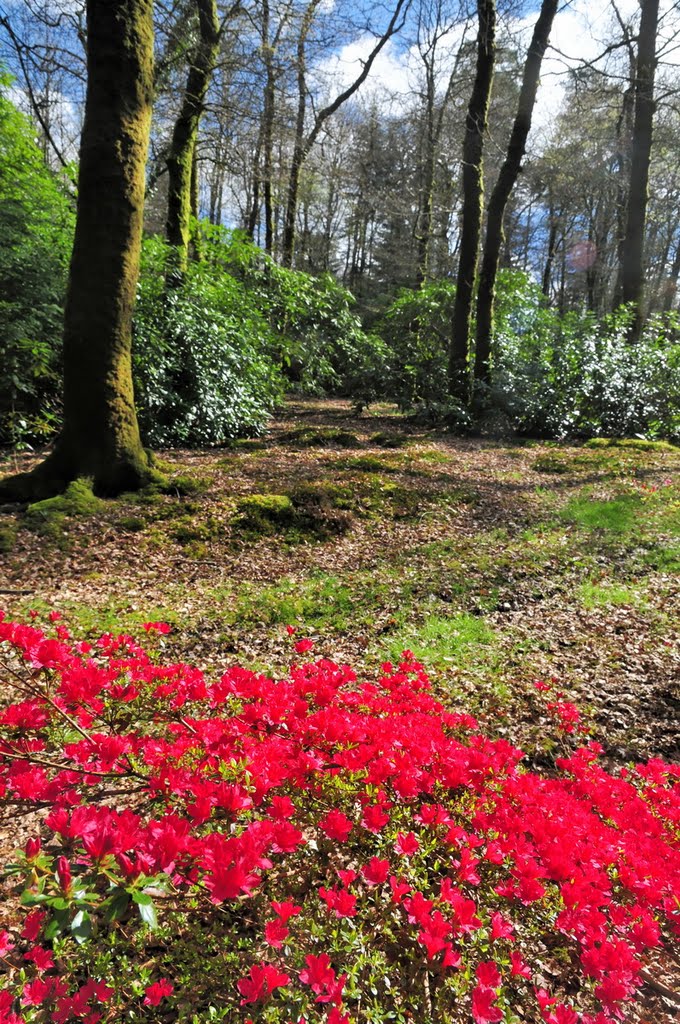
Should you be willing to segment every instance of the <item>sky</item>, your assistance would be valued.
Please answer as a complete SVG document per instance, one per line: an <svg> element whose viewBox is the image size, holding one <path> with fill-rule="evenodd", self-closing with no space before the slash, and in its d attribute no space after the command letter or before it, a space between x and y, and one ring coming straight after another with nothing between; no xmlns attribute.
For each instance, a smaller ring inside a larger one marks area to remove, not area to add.
<svg viewBox="0 0 680 1024"><path fill-rule="evenodd" d="M568 70L599 57L618 29L610 0L567 0L558 11L551 35L551 44L543 63L540 87L533 119L533 133L537 141L550 136L564 96ZM360 92L363 98L379 99L397 108L405 106L417 76L418 57L415 49L392 40L385 47L376 60L370 76ZM324 72L343 85L351 82L374 44L374 37L367 35L342 49L326 62ZM662 34L667 46L671 47L676 36L680 48L680 14L677 0L662 0L661 7ZM525 50L530 40L537 13L537 7L507 26ZM639 11L639 0L616 0L619 12L625 21L634 18ZM457 28L448 37L449 50L455 52L460 44L461 28ZM668 55L671 60L680 62L680 49ZM616 56L609 59L610 68Z"/></svg>

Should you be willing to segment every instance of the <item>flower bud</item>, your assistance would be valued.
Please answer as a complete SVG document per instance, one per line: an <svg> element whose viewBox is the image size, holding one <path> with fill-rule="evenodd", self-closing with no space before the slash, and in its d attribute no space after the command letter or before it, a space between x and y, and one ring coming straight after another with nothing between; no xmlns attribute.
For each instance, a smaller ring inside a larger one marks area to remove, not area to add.
<svg viewBox="0 0 680 1024"><path fill-rule="evenodd" d="M41 841L40 837L33 837L28 839L25 845L25 855L28 861L32 861L36 859L41 850Z"/></svg>
<svg viewBox="0 0 680 1024"><path fill-rule="evenodd" d="M56 873L59 884L63 893L68 893L71 887L72 878L70 865L68 861L64 856L60 856L57 860L56 865Z"/></svg>

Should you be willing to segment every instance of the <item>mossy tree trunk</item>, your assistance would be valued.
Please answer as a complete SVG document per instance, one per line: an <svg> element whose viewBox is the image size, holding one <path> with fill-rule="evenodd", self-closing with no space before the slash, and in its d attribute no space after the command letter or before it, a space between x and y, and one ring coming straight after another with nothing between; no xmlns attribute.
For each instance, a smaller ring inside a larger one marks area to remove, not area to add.
<svg viewBox="0 0 680 1024"><path fill-rule="evenodd" d="M167 162L169 179L168 186L168 206L166 226L167 240L175 251L168 283L172 283L186 271L190 252L192 205L192 173L195 166L195 152L200 120L204 107L205 99L218 54L220 32L216 0L196 0L199 31L197 44L192 55L185 89L179 114L174 126Z"/></svg>
<svg viewBox="0 0 680 1024"><path fill-rule="evenodd" d="M477 0L478 18L477 55L475 79L467 111L462 161L463 202L459 260L449 353L448 378L450 397L467 404L469 400L469 384L468 363L473 297L477 270L484 201L483 168L483 153L496 53L495 41L496 13L495 0Z"/></svg>
<svg viewBox="0 0 680 1024"><path fill-rule="evenodd" d="M149 460L141 444L134 401L131 365L131 331L140 257L146 166L153 96L153 41L152 0L87 0L87 93L80 151L77 218L65 313L63 370L64 376L63 429L52 453L34 472L13 477L0 484L0 496L21 501L56 494L77 477L91 477L98 492L108 494L139 488L151 475Z"/></svg>
<svg viewBox="0 0 680 1024"><path fill-rule="evenodd" d="M503 220L507 203L520 173L535 104L541 67L558 5L558 0L543 0L526 58L516 114L505 158L489 201L486 234L478 285L474 376L477 381L488 384L490 379L490 356L495 288L503 239Z"/></svg>

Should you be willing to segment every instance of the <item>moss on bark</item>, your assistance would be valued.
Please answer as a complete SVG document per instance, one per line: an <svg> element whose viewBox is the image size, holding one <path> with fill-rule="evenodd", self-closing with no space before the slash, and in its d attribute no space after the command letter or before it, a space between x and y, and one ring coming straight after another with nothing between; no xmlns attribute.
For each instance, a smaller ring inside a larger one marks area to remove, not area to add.
<svg viewBox="0 0 680 1024"><path fill-rule="evenodd" d="M39 499L62 492L69 482L80 477L91 478L98 494L113 494L138 488L153 476L150 460L141 443L134 401L131 365L132 318L139 269L146 167L153 94L153 39L152 0L87 0L88 78L84 124L81 138L77 219L64 321L64 412L62 432L51 455L32 473L12 477L0 483L0 497L23 501Z"/></svg>
<svg viewBox="0 0 680 1024"><path fill-rule="evenodd" d="M191 235L192 200L193 193L192 182L196 167L195 152L200 119L203 112L206 94L215 65L219 44L219 23L217 12L216 0L196 0L199 23L199 41L191 58L189 71L181 108L174 126L170 150L167 161L169 177L166 231L168 241L174 249L174 258L168 279L170 285L185 272L188 264Z"/></svg>

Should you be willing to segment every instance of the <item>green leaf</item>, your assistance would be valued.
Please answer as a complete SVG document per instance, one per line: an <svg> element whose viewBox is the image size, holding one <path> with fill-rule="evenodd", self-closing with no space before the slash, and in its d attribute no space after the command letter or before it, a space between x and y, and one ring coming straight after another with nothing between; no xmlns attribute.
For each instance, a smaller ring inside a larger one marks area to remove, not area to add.
<svg viewBox="0 0 680 1024"><path fill-rule="evenodd" d="M105 922L111 923L122 919L128 909L130 901L130 896L128 892L121 888L117 888L105 904Z"/></svg>
<svg viewBox="0 0 680 1024"><path fill-rule="evenodd" d="M155 930L158 928L158 922L154 904L151 901L147 904L138 904L139 914L143 922L147 924L150 929Z"/></svg>
<svg viewBox="0 0 680 1024"><path fill-rule="evenodd" d="M141 906L145 906L152 905L152 899L149 894L140 890L132 890L130 894L135 903Z"/></svg>
<svg viewBox="0 0 680 1024"><path fill-rule="evenodd" d="M56 911L44 930L44 935L45 939L50 940L56 937L61 931L65 930L68 923L68 914L63 911Z"/></svg>
<svg viewBox="0 0 680 1024"><path fill-rule="evenodd" d="M81 910L76 913L71 922L70 930L75 939L78 944L84 943L92 935L92 922L89 912L85 910Z"/></svg>

